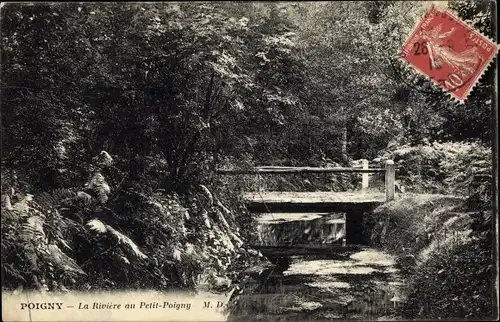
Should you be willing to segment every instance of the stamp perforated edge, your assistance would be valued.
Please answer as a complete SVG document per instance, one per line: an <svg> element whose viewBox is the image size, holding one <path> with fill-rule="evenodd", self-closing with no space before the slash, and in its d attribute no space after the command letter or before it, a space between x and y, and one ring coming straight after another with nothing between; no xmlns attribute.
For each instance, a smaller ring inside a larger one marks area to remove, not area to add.
<svg viewBox="0 0 500 322"><path fill-rule="evenodd" d="M442 10L433 5L426 11L424 17L417 21L414 27L401 46L401 48L398 54L398 60L404 63L404 64L412 67L414 71L427 79L449 97L450 97L456 102L464 104L470 95L470 94L483 77L486 72L491 66L498 54L500 47L500 45L495 43L491 38L485 35L455 15L450 9ZM468 29L478 34L487 40L496 50L487 60L482 70L476 77L473 84L469 88L462 98L459 97L452 92L446 90L436 81L424 72L412 64L401 55L406 45L418 30L423 23L427 14L433 9L440 13L445 13L447 14Z"/></svg>
<svg viewBox="0 0 500 322"><path fill-rule="evenodd" d="M489 41L492 46L496 49L490 56L487 60L481 71L476 76L474 82L461 100L457 99L462 104L467 100L470 95L472 91L481 80L487 71L491 66L496 57L497 57L500 46L493 41L493 40L458 17L449 9L444 12L449 15L466 28L478 34L488 41ZM448 92L446 93L452 94L452 92ZM453 94L452 97L456 98Z"/></svg>

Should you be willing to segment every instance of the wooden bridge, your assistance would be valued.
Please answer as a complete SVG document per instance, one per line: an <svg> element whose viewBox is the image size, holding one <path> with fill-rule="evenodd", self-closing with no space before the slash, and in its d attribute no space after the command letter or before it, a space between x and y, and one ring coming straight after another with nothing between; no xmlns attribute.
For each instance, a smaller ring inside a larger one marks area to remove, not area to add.
<svg viewBox="0 0 500 322"><path fill-rule="evenodd" d="M218 169L217 173L226 175L253 174L263 175L282 174L355 173L362 173L362 190L355 192L279 192L275 191L267 192L249 192L245 194L248 210L254 213L273 212L336 211L345 211L346 209L363 208L375 206L395 199L395 169L393 160L387 160L385 164L385 168L369 168L367 160L363 160L362 167L343 168L341 167L326 168L303 167L259 167L251 169ZM379 192L367 191L369 184L369 173L385 173L385 192Z"/></svg>
<svg viewBox="0 0 500 322"><path fill-rule="evenodd" d="M250 174L261 175L302 174L360 173L362 177L362 187L360 191L352 192L280 192L276 191L264 192L247 192L244 197L249 211L256 215L266 214L275 217L296 217L299 221L301 216L308 215L326 216L335 213L342 212L346 214L344 225L347 237L357 233L362 230L360 216L368 210L373 209L380 204L394 200L395 196L395 169L393 160L387 160L384 168L369 168L368 161L364 159L362 166L349 168L339 167L322 168L308 167L280 167L272 166L247 169L218 169L216 173L226 175L246 175ZM257 245L251 246L261 250L264 254L267 250L273 254L280 252L287 254L295 254L299 253L309 254L318 253L329 254L336 253L340 249L358 247L358 245L331 245L295 245L290 247ZM369 173L385 173L385 192L369 191Z"/></svg>

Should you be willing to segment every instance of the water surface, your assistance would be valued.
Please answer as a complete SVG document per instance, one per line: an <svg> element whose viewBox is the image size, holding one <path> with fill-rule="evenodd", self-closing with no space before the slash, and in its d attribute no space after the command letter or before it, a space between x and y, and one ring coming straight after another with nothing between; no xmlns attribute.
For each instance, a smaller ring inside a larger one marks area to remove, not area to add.
<svg viewBox="0 0 500 322"><path fill-rule="evenodd" d="M230 310L228 320L233 321L313 321L338 319L371 320L386 320L395 319L396 309L404 301L403 282L393 259L390 255L370 247L363 247L357 250L346 249L333 254L321 254L292 256L284 255L268 256L276 264L259 275L251 276L242 284L242 288ZM290 243L336 243L340 241L346 226L338 225L335 231L328 222L334 222L340 218L338 214L329 217L315 216L295 217L284 214L281 218L272 218L268 216L261 220L261 230L263 242L274 244L281 242ZM331 239L332 233L340 237Z"/></svg>

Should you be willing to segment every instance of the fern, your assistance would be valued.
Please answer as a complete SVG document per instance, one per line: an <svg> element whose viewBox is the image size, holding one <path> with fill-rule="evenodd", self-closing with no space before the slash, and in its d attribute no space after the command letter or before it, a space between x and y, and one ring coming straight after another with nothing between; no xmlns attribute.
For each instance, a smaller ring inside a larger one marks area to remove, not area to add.
<svg viewBox="0 0 500 322"><path fill-rule="evenodd" d="M63 203L73 199L76 197L76 193L68 189L56 189L50 193L44 192L36 196L35 200L40 207L44 209L49 209L60 206Z"/></svg>
<svg viewBox="0 0 500 322"><path fill-rule="evenodd" d="M8 210L12 210L13 209L12 207L10 198L8 194L2 194L1 197L1 204L2 208L4 208Z"/></svg>
<svg viewBox="0 0 500 322"><path fill-rule="evenodd" d="M97 199L101 204L103 204L107 202L109 194L110 194L110 188L108 184L106 182L104 177L101 173L97 172L92 178L89 184L89 188L92 193Z"/></svg>
<svg viewBox="0 0 500 322"><path fill-rule="evenodd" d="M37 242L42 241L42 242L46 240L46 236L43 227L44 223L44 219L39 216L33 216L28 218L28 219L23 225L20 232L19 237L22 243Z"/></svg>
<svg viewBox="0 0 500 322"><path fill-rule="evenodd" d="M19 217L14 211L6 209L3 209L1 212L2 222L4 222L4 220L13 221L17 220Z"/></svg>
<svg viewBox="0 0 500 322"><path fill-rule="evenodd" d="M101 206L110 198L111 190L107 176L114 187L120 187L122 182L116 183L114 175L109 173L113 166L109 167L110 161L106 154L102 154L103 162L92 169L91 179L86 186L39 193L33 198L29 195L8 207L7 201L2 204L2 251L8 255L4 258L9 266L2 265L3 272L9 277L8 287L15 287L22 283L25 288L33 287L43 290L48 284L52 289L65 290L65 285L120 288L133 286L140 287L194 287L198 277L206 268L217 267L221 270L226 270L237 247L241 247L243 242L238 235L238 231L233 231L235 219L230 210L226 208L206 186L192 194L192 200L188 195L166 194L162 191L149 189L139 184L116 190L114 202L106 207ZM113 213L105 218L109 223L93 217ZM141 240L141 249L133 240ZM210 241L205 237L210 234L214 235ZM206 242L210 242L211 247L207 247Z"/></svg>
<svg viewBox="0 0 500 322"><path fill-rule="evenodd" d="M106 225L99 220L95 219L93 219L87 223L87 227L88 225L90 229L101 234L106 233L107 231Z"/></svg>
<svg viewBox="0 0 500 322"><path fill-rule="evenodd" d="M57 208L64 201L73 198L77 195L68 189L54 191L50 193L44 193L37 195L34 199L29 195L13 206L13 210L8 211L4 217L10 219L12 223L7 226L6 230L2 229L3 237L16 237L9 243L2 243L2 249L10 252L11 259L16 262L10 266L3 265L4 270L10 272L12 277L15 272L22 272L18 267L23 267L29 270L22 273L28 276L37 276L44 279L53 277L47 269L55 266L60 272L74 274L85 274L75 261L61 251L55 243L62 244L66 249L71 249L61 233L66 226L66 221L60 215ZM18 257L21 262L17 262L16 256L12 257L12 252L20 252L21 257ZM19 275L15 278L19 281Z"/></svg>
<svg viewBox="0 0 500 322"><path fill-rule="evenodd" d="M23 277L22 272L21 272L12 265L13 264L4 263L2 266L5 274L17 281L21 281L25 283L26 283L26 279Z"/></svg>
<svg viewBox="0 0 500 322"><path fill-rule="evenodd" d="M82 191L78 191L77 194L76 199L81 206L87 206L91 204L92 202L92 197L88 194Z"/></svg>
<svg viewBox="0 0 500 322"><path fill-rule="evenodd" d="M56 267L63 271L71 273L76 273L86 275L86 274L79 265L77 265L76 261L71 258L61 251L57 245L53 244L49 244L47 247L48 252L44 254L45 259Z"/></svg>
<svg viewBox="0 0 500 322"><path fill-rule="evenodd" d="M112 157L105 151L103 149L103 152L102 150L97 158L97 165L101 167L110 167L113 163L114 162Z"/></svg>
<svg viewBox="0 0 500 322"><path fill-rule="evenodd" d="M32 199L32 195L26 195L22 200L14 204L11 211L17 216L20 217L28 217L30 214L30 210L33 210L31 206L30 206Z"/></svg>
<svg viewBox="0 0 500 322"><path fill-rule="evenodd" d="M141 259L145 259L148 257L140 251L138 247L130 238L119 232L110 226L97 219L93 219L88 222L87 225L91 230L99 234L103 234L107 233L112 236L117 240L120 245L124 245L126 249L134 254L137 258Z"/></svg>
<svg viewBox="0 0 500 322"><path fill-rule="evenodd" d="M60 215L58 210L56 209L47 213L47 218L44 224L44 229L46 232L48 244L54 242L60 245L69 250L73 249L68 245L68 244L63 235L63 230L65 233L68 229L68 223L69 219L64 218Z"/></svg>
<svg viewBox="0 0 500 322"><path fill-rule="evenodd" d="M44 219L39 216L32 216L27 219L22 225L19 234L18 238L23 251L24 256L29 264L32 271L39 271L41 268L39 264L39 254L45 251L46 243L46 237L45 233L43 229Z"/></svg>

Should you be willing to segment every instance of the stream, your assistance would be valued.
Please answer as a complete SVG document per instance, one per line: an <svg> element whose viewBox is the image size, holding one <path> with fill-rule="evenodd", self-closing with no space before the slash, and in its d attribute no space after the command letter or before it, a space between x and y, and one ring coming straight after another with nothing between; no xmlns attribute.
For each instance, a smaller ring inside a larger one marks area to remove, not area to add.
<svg viewBox="0 0 500 322"><path fill-rule="evenodd" d="M403 282L392 256L368 246L361 246L357 248L346 247L332 253L316 253L298 255L288 254L265 254L274 265L258 273L249 276L247 281L243 284L235 302L230 309L228 321L310 321L340 319L369 320L390 320L397 319L396 309L404 302ZM345 244L345 217L341 214L332 214L328 216L307 215L295 216L284 214L278 218L260 217L261 242L266 245L323 244Z"/></svg>

